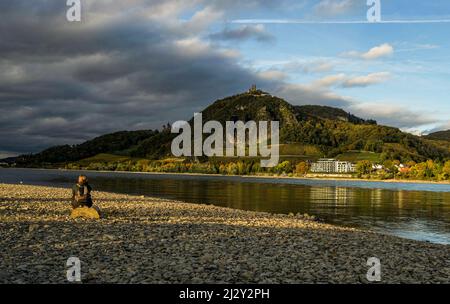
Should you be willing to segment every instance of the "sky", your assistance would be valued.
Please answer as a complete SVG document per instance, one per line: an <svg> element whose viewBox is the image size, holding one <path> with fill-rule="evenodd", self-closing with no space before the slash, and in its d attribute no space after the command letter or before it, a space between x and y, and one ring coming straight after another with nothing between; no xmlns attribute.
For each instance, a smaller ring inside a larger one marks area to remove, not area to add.
<svg viewBox="0 0 450 304"><path fill-rule="evenodd" d="M391 125L415 134L450 129L450 37L450 0L421 1L381 0L381 23L367 23L367 0L252 0L248 1L226 0L81 0L81 22L69 22L66 17L68 6L62 0L1 0L0 6L0 158L26 153L33 153L54 145L79 143L99 135L121 130L155 129L178 120L187 120L217 99L245 91L253 84L296 105L311 104L335 106L367 119L375 119L381 124Z"/></svg>

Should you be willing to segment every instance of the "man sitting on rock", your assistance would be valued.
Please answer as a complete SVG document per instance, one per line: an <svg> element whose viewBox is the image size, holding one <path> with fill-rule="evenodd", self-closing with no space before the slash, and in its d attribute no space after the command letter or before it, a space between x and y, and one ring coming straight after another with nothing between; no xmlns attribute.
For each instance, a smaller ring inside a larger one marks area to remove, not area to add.
<svg viewBox="0 0 450 304"><path fill-rule="evenodd" d="M93 204L92 199L90 194L92 189L90 185L88 184L88 180L86 176L82 175L81 174L78 178L78 183L72 187L72 206L74 209L79 207L83 207L85 206L90 208Z"/></svg>

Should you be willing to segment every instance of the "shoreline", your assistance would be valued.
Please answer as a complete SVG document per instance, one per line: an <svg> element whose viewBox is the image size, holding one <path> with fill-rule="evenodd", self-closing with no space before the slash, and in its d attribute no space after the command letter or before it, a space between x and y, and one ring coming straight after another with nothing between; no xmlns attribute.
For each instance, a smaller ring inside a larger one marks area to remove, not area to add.
<svg viewBox="0 0 450 304"><path fill-rule="evenodd" d="M70 219L69 189L24 185L0 184L0 227L3 231L0 246L9 249L0 253L0 283L65 283L65 263L68 257L75 256L82 260L82 279L84 283L367 283L367 258L378 257L382 264L382 283L450 283L450 269L448 265L448 246L415 241L359 229L340 227L313 221L303 217L239 210L209 205L192 204L166 199L101 192L93 192L94 203L102 209L105 218L96 221Z"/></svg>
<svg viewBox="0 0 450 304"><path fill-rule="evenodd" d="M132 174L159 175L177 176L222 177L254 178L260 178L282 180L293 180L316 181L351 181L373 183L402 184L411 184L450 185L450 181L437 181L415 180L397 180L393 179L387 180L382 180L368 179L344 177L313 177L281 176L259 175L230 175L220 174L198 173L184 173L162 172L147 172L125 171L92 170L82 169L61 169L50 168L52 169L44 168L22 168L16 167L14 168L4 168L7 169L15 169L38 170L48 170L74 172L90 172L109 173Z"/></svg>

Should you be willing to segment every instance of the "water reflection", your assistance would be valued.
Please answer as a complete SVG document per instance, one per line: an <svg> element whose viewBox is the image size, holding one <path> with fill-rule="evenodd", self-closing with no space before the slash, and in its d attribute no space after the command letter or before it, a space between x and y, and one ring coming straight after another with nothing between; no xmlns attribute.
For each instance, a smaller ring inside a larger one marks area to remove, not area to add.
<svg viewBox="0 0 450 304"><path fill-rule="evenodd" d="M400 186L380 183L374 183L375 189L367 188L366 183L362 183L363 187L355 187L355 182L323 182L287 180L287 184L282 181L251 178L206 177L124 174L89 172L91 183L97 190L152 196L181 200L193 203L213 204L219 206L248 210L278 213L306 213L317 216L330 223L347 226L363 227L408 238L450 244L450 192L444 191L446 186L405 184L401 189L395 189ZM69 186L79 172L39 170L2 170L0 172L0 182L16 182L22 179L25 183ZM417 191L422 189L430 189L430 191Z"/></svg>
<svg viewBox="0 0 450 304"><path fill-rule="evenodd" d="M429 240L435 242L450 243L450 231L449 210L450 194L443 192L403 191L341 187L320 187L300 185L267 184L257 183L242 183L230 181L200 180L112 178L108 177L96 177L93 181L97 188L103 190L162 197L172 199L183 200L188 202L210 204L238 209L279 213L306 213L317 216L328 222L346 226L363 227L420 240Z"/></svg>

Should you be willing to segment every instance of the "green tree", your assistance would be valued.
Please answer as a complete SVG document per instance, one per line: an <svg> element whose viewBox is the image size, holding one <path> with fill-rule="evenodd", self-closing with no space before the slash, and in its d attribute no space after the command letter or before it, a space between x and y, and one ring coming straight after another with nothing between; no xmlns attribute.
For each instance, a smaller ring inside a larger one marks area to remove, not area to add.
<svg viewBox="0 0 450 304"><path fill-rule="evenodd" d="M363 161L359 161L356 166L356 170L359 175L364 175L369 174L372 172L372 168L373 166L371 162L367 160L361 160Z"/></svg>
<svg viewBox="0 0 450 304"><path fill-rule="evenodd" d="M283 173L288 173L292 172L292 167L290 162L288 161L283 161L283 162L279 164L273 168L273 172L280 174Z"/></svg>

